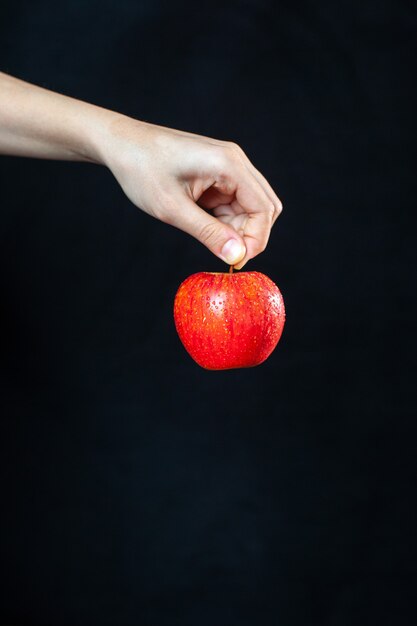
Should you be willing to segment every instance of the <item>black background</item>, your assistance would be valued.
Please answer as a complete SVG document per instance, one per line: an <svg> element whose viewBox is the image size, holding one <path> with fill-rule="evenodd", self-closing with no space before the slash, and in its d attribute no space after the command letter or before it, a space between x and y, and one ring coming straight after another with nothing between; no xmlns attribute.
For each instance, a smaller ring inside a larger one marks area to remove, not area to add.
<svg viewBox="0 0 417 626"><path fill-rule="evenodd" d="M417 108L414 73L416 6L408 1L275 2L263 0L199 3L187 1L15 1L0 4L0 55L3 72L147 121L237 142L281 197L284 207L265 252L245 267L267 273L282 289L288 317L281 343L267 362L255 369L215 372L201 370L185 352L174 330L172 300L181 281L195 271L222 271L223 264L192 238L147 216L130 203L108 171L95 165L2 157L0 162L1 398L0 624L202 626L415 625L416 551L416 416L413 401L413 339L415 322L414 241L415 186L414 119Z"/></svg>

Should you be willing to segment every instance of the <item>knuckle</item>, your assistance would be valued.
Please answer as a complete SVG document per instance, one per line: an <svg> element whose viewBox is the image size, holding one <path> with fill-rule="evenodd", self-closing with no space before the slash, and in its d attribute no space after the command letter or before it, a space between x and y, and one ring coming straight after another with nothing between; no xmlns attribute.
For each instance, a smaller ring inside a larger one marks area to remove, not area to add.
<svg viewBox="0 0 417 626"><path fill-rule="evenodd" d="M213 160L212 164L213 168L213 172L219 185L224 193L233 193L235 186L235 174L236 170L234 160L230 158L230 155L223 149L215 152L213 156Z"/></svg>
<svg viewBox="0 0 417 626"><path fill-rule="evenodd" d="M262 240L258 241L256 246L255 249L256 254L262 253L265 249L266 249L267 245L268 238L263 238Z"/></svg>
<svg viewBox="0 0 417 626"><path fill-rule="evenodd" d="M218 228L216 224L211 222L208 222L202 226L199 233L199 240L208 247L212 247L217 241L219 237L218 232Z"/></svg>
<svg viewBox="0 0 417 626"><path fill-rule="evenodd" d="M242 160L246 155L245 154L242 148L236 143L231 141L232 142L227 142L227 145L229 149L231 154L232 154L234 159Z"/></svg>
<svg viewBox="0 0 417 626"><path fill-rule="evenodd" d="M272 216L272 220L275 221L281 213L283 208L282 205L281 201L278 199L276 201L272 203L273 205Z"/></svg>
<svg viewBox="0 0 417 626"><path fill-rule="evenodd" d="M240 166L242 159L245 155L244 152L240 146L234 142L224 142L219 146L214 149L212 154L213 158L213 163L216 170L221 175L225 177L230 174L231 169L237 165Z"/></svg>
<svg viewBox="0 0 417 626"><path fill-rule="evenodd" d="M260 251L262 252L266 249L268 242L269 236L269 232L268 234L260 243Z"/></svg>
<svg viewBox="0 0 417 626"><path fill-rule="evenodd" d="M230 141L226 143L229 147L231 149L236 152L240 153L244 152L243 151L239 145L236 142Z"/></svg>
<svg viewBox="0 0 417 626"><path fill-rule="evenodd" d="M223 148L215 149L212 154L212 162L215 169L222 178L226 176L230 165L230 161L226 152Z"/></svg>
<svg viewBox="0 0 417 626"><path fill-rule="evenodd" d="M271 222L273 222L272 221L276 215L277 208L275 204L271 201L269 201L266 206L266 212Z"/></svg>

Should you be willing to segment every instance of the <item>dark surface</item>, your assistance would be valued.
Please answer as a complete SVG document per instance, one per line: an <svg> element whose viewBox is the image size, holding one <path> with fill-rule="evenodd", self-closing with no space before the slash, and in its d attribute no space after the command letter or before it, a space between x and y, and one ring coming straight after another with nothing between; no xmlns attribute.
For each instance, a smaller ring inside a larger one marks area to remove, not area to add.
<svg viewBox="0 0 417 626"><path fill-rule="evenodd" d="M412 266L415 260L416 161L414 152L416 7L414 2L211 2L199 9L196 2L13 1L0 4L0 55L2 69L23 79L156 123L238 142L282 198L285 207L265 252L246 267L265 272L280 286L287 306L287 322L281 342L269 360L259 368L216 373L204 371L192 362L177 339L172 316L173 297L180 282L194 271L221 271L224 265L188 235L151 219L128 202L109 172L94 165L1 158L0 265L1 292L0 551L0 623L74 626L247 626L374 625L416 626L416 422L412 366L416 292Z"/></svg>

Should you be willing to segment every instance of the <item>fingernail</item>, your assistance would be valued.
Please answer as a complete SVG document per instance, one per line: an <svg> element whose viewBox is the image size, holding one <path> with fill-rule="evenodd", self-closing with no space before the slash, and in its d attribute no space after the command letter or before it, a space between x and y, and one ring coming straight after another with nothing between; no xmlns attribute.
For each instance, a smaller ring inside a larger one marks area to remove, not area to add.
<svg viewBox="0 0 417 626"><path fill-rule="evenodd" d="M234 239L229 239L224 245L221 252L221 255L224 261L230 265L233 265L237 263L242 260L246 252L244 245L238 241Z"/></svg>

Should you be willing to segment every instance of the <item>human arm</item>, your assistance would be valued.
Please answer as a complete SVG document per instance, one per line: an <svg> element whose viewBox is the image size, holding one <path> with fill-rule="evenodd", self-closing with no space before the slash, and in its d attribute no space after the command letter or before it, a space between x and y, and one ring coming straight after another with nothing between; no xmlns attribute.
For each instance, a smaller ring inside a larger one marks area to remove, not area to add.
<svg viewBox="0 0 417 626"><path fill-rule="evenodd" d="M144 122L28 83L0 72L0 154L40 158L93 162L109 168L130 200L147 213L192 235L211 250L218 257L239 269L266 247L272 226L282 209L281 203L269 184L236 144Z"/></svg>

